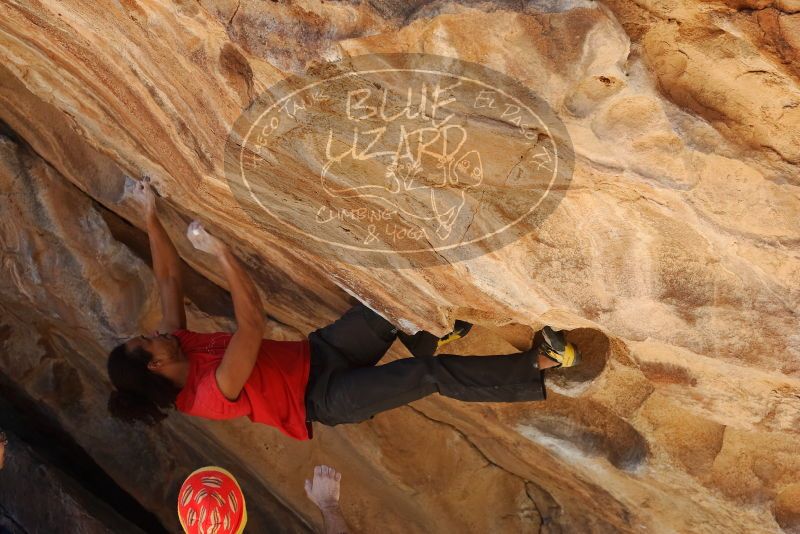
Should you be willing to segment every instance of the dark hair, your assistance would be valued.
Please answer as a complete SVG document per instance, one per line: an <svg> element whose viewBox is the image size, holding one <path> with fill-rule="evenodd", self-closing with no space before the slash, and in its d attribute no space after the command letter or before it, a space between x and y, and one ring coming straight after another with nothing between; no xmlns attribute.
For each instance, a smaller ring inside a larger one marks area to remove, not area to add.
<svg viewBox="0 0 800 534"><path fill-rule="evenodd" d="M154 425L166 417L165 410L174 406L175 400L180 390L168 379L150 371L147 367L152 358L152 354L141 347L129 351L124 343L110 351L107 366L109 377L116 390L112 392L108 402L108 411L116 418L126 422L140 421L148 425Z"/></svg>

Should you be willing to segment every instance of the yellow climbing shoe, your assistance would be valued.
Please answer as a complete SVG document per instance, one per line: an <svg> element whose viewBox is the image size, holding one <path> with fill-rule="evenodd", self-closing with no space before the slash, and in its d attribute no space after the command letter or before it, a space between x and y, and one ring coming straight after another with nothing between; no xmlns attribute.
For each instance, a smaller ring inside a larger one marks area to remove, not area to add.
<svg viewBox="0 0 800 534"><path fill-rule="evenodd" d="M581 355L578 349L572 343L566 342L563 332L553 330L550 326L545 326L542 331L543 342L540 348L542 354L560 365L557 366L563 368L577 366L581 361Z"/></svg>
<svg viewBox="0 0 800 534"><path fill-rule="evenodd" d="M437 343L437 350L446 344L466 336L472 327L472 324L461 320L456 320L454 326L454 330L445 336L439 339Z"/></svg>

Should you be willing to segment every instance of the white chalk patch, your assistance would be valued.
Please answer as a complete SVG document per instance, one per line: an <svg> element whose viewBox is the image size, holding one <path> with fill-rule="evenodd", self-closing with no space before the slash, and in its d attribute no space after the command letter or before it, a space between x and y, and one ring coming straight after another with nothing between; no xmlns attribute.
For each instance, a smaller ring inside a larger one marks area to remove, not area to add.
<svg viewBox="0 0 800 534"><path fill-rule="evenodd" d="M592 384L591 380L583 382L577 383L568 387L562 387L557 385L554 378L545 374L545 385L546 389L565 396L574 397L580 396L587 391L587 390Z"/></svg>
<svg viewBox="0 0 800 534"><path fill-rule="evenodd" d="M528 8L534 11L546 12L550 13L554 12L558 13L572 10L578 8L597 9L597 4L589 0L534 0L528 4Z"/></svg>
<svg viewBox="0 0 800 534"><path fill-rule="evenodd" d="M421 328L415 324L408 320L404 319L398 319L398 327L405 332L413 335L421 330Z"/></svg>
<svg viewBox="0 0 800 534"><path fill-rule="evenodd" d="M129 198L137 198L138 194L136 189L138 182L128 175L125 175L125 179L123 191L122 195L119 201L123 201Z"/></svg>
<svg viewBox="0 0 800 534"><path fill-rule="evenodd" d="M335 276L330 276L331 280L341 289L367 307L378 315L390 322L391 322L386 316L374 307L368 300L352 291L342 282ZM405 319L398 319L396 326L405 332L413 334L421 330L418 326Z"/></svg>
<svg viewBox="0 0 800 534"><path fill-rule="evenodd" d="M545 434L535 427L520 424L515 427L515 430L524 437L546 448L568 462L585 466L596 463L587 460L595 459L600 455L590 455L581 450L569 441Z"/></svg>

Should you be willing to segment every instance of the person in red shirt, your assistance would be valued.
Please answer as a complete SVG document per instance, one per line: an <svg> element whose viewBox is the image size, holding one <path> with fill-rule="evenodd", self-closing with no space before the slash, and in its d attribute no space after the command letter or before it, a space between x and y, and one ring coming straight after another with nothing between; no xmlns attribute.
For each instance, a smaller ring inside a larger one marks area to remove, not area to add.
<svg viewBox="0 0 800 534"><path fill-rule="evenodd" d="M542 370L552 367L570 367L581 361L577 349L548 327L538 333L531 350L515 354L486 357L468 357L432 354L442 343L458 335L440 339L425 331L407 336L365 305L355 305L334 323L311 333L306 340L291 342L262 339L264 324L261 300L253 282L231 250L195 221L189 225L187 237L196 248L217 257L230 287L238 329L233 333L199 333L187 331L179 256L157 216L154 192L145 178L135 186L135 194L143 205L163 316L158 332L133 338L111 350L107 364L109 376L115 390L108 401L111 414L121 419L154 423L166 416L165 410L174 407L187 414L212 419L227 419L245 416L256 422L274 427L298 441L312 438L311 422L333 425L365 421L380 412L404 405L434 393L465 401L506 402L543 400L546 395ZM377 364L398 337L415 357ZM471 326L462 322L458 334L463 335Z"/></svg>

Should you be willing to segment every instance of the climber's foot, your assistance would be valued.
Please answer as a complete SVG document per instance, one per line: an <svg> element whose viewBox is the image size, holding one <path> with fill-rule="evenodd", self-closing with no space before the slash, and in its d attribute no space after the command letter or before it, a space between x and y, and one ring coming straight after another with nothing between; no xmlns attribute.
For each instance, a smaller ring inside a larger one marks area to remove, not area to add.
<svg viewBox="0 0 800 534"><path fill-rule="evenodd" d="M466 336L472 327L471 323L461 320L456 320L454 326L454 330L438 340L436 349L439 349L446 344Z"/></svg>
<svg viewBox="0 0 800 534"><path fill-rule="evenodd" d="M549 326L545 326L541 332L543 340L539 347L539 354L547 359L551 360L554 364L548 367L572 367L581 363L581 355L577 348L573 344L566 341L563 331L555 331Z"/></svg>
<svg viewBox="0 0 800 534"><path fill-rule="evenodd" d="M471 329L472 325L466 321L456 320L453 331L445 336L440 338L426 331L420 331L412 335L406 334L400 331L397 332L397 337L415 357L432 357L437 350L446 344L460 338L464 337L467 333Z"/></svg>

